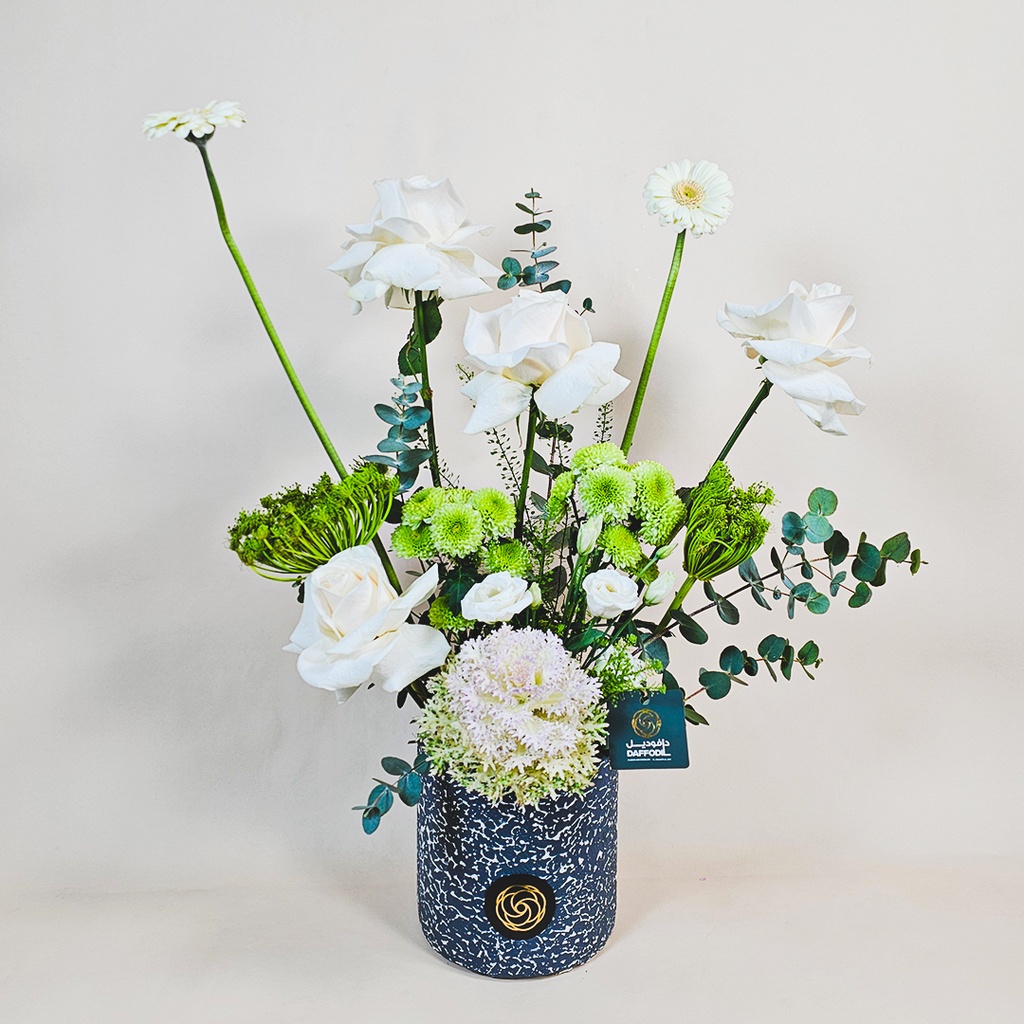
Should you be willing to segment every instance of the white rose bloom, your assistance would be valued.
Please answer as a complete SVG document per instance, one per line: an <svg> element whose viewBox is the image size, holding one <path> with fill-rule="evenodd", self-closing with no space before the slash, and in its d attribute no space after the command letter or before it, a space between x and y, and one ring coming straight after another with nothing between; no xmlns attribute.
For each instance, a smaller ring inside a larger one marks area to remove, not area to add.
<svg viewBox="0 0 1024 1024"><path fill-rule="evenodd" d="M530 585L524 580L513 576L507 571L490 574L482 581L474 585L464 596L461 603L461 613L464 618L472 620L491 623L508 621L515 615L532 605L534 598Z"/></svg>
<svg viewBox="0 0 1024 1024"><path fill-rule="evenodd" d="M639 593L637 585L630 577L612 568L603 568L584 578L582 586L587 596L587 609L591 615L602 618L614 618L625 612L633 610L638 603Z"/></svg>
<svg viewBox="0 0 1024 1024"><path fill-rule="evenodd" d="M529 407L532 389L537 406L547 416L554 419L565 417L583 405L602 405L614 399L627 387L629 381L614 371L620 355L619 345L592 341L589 326L582 316L569 308L566 296L561 291L547 292L522 291L501 308L486 312L469 311L463 341L471 363L479 372L461 390L477 405L464 430L471 435L511 422Z"/></svg>
<svg viewBox="0 0 1024 1024"><path fill-rule="evenodd" d="M872 359L867 349L850 344L844 336L854 321L855 313L851 297L842 293L838 285L827 283L813 286L809 291L797 282L791 282L788 294L761 307L749 307L727 303L717 316L718 324L743 343L749 358L764 357L763 371L767 379L790 395L800 409L823 431L842 435L847 433L837 414L859 415L866 406L853 393L846 381L831 369L853 358Z"/></svg>
<svg viewBox="0 0 1024 1024"><path fill-rule="evenodd" d="M387 179L375 182L378 200L368 224L346 226L355 238L344 246L344 255L328 268L349 282L348 296L355 301L354 313L359 313L362 304L384 296L387 305L411 309L407 294L418 291L438 294L442 299L455 299L484 294L492 289L481 278L499 276L502 272L464 245L466 239L479 233L489 233L492 228L470 224L465 206L448 179L432 182L422 175L407 179Z"/></svg>
<svg viewBox="0 0 1024 1024"><path fill-rule="evenodd" d="M378 555L370 545L361 545L340 552L306 577L304 602L300 620L284 650L299 653L297 666L300 676L311 685L335 691L339 703L346 701L363 683L374 683L389 691L397 691L444 662L451 648L441 632L431 627L406 622L413 609L433 591L438 581L438 567L434 565L399 597L389 583Z"/></svg>

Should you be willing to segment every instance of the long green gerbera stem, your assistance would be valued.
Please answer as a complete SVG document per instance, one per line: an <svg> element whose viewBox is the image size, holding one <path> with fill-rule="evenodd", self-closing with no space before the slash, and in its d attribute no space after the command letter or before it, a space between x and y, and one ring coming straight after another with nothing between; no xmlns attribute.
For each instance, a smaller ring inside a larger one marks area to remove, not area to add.
<svg viewBox="0 0 1024 1024"><path fill-rule="evenodd" d="M628 454L638 422L641 409L679 272L685 242L686 230L678 232L671 265L641 374L639 378L621 446L624 454Z"/></svg>
<svg viewBox="0 0 1024 1024"><path fill-rule="evenodd" d="M195 144L201 155L215 206L220 229L266 332L273 346L295 394L339 477L346 478L349 474L302 385L267 311L228 225L222 199L209 156L205 138L199 140L190 135L188 140ZM391 584L397 591L401 590L396 571L380 538L375 536L373 543L381 560Z"/></svg>

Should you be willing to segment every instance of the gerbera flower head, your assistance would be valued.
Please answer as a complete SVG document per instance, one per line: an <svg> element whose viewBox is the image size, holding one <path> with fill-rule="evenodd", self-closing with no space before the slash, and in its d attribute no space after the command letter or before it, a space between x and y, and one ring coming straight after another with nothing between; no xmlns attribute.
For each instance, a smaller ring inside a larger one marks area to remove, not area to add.
<svg viewBox="0 0 1024 1024"><path fill-rule="evenodd" d="M190 137L197 140L213 134L216 128L222 125L242 126L246 120L245 113L236 101L211 101L206 107L189 109L184 111L167 111L147 116L143 123L143 131L150 140L158 138L170 132L186 139Z"/></svg>
<svg viewBox="0 0 1024 1024"><path fill-rule="evenodd" d="M662 226L673 226L678 231L688 230L692 235L711 234L725 221L732 211L733 185L715 163L703 160L695 163L685 160L679 163L672 162L653 171L647 181L644 194L649 214L658 214Z"/></svg>

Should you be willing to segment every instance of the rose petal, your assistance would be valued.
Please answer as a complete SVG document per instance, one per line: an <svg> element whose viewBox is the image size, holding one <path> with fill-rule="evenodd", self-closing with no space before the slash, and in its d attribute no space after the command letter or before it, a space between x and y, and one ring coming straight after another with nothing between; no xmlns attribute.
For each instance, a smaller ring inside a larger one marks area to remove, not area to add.
<svg viewBox="0 0 1024 1024"><path fill-rule="evenodd" d="M515 419L529 407L531 391L529 387L495 373L485 372L478 374L460 390L477 404L463 431L468 434L476 434L502 425Z"/></svg>

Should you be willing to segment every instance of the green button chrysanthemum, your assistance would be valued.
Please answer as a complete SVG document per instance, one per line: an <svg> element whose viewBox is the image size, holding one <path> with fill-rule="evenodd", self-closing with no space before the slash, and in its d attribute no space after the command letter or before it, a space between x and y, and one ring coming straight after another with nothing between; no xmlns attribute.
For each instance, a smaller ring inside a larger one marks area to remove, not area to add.
<svg viewBox="0 0 1024 1024"><path fill-rule="evenodd" d="M656 547L666 544L673 537L684 520L686 515L685 503L675 494L662 505L654 509L642 520L639 532L641 540Z"/></svg>
<svg viewBox="0 0 1024 1024"><path fill-rule="evenodd" d="M490 539L512 536L515 528L515 505L504 493L494 488L482 488L472 493L470 500L472 505L481 515L483 522L485 535Z"/></svg>
<svg viewBox="0 0 1024 1024"><path fill-rule="evenodd" d="M436 555L437 551L433 541L430 526L425 526L419 529L404 524L397 527L393 533L390 542L392 550L402 558L428 559Z"/></svg>
<svg viewBox="0 0 1024 1024"><path fill-rule="evenodd" d="M525 578L530 574L532 567L532 561L529 550L524 544L518 541L510 541L505 543L490 545L484 550L481 562L481 568L487 573L509 572L514 577Z"/></svg>
<svg viewBox="0 0 1024 1024"><path fill-rule="evenodd" d="M571 461L571 468L578 472L583 472L607 465L622 467L627 466L627 460L620 447L610 442L602 442L582 448L573 455Z"/></svg>
<svg viewBox="0 0 1024 1024"><path fill-rule="evenodd" d="M442 488L431 487L420 490L406 498L402 510L402 524L416 528L423 522L430 519L433 514L441 505L443 493Z"/></svg>
<svg viewBox="0 0 1024 1024"><path fill-rule="evenodd" d="M452 611L444 597L438 597L430 606L428 613L428 622L435 628L447 632L454 632L468 630L474 624L460 615Z"/></svg>
<svg viewBox="0 0 1024 1024"><path fill-rule="evenodd" d="M616 568L624 570L630 570L636 568L645 560L639 543L631 531L624 526L617 524L606 526L598 538L598 546L604 550L612 561Z"/></svg>
<svg viewBox="0 0 1024 1024"><path fill-rule="evenodd" d="M550 521L557 522L564 518L568 510L569 503L575 484L575 476L570 470L557 476L552 484L547 504L546 515Z"/></svg>
<svg viewBox="0 0 1024 1024"><path fill-rule="evenodd" d="M629 472L616 466L604 465L587 472L581 479L579 485L580 500L588 516L604 516L606 520L625 519L630 513L635 495L636 486Z"/></svg>
<svg viewBox="0 0 1024 1024"><path fill-rule="evenodd" d="M675 494L675 483L672 475L666 467L656 461L646 460L637 463L630 468L630 472L636 486L636 512L643 519L669 501Z"/></svg>
<svg viewBox="0 0 1024 1024"><path fill-rule="evenodd" d="M445 503L433 515L431 521L431 533L434 544L439 552L457 558L466 558L480 548L484 539L483 519L480 513L468 503Z"/></svg>

